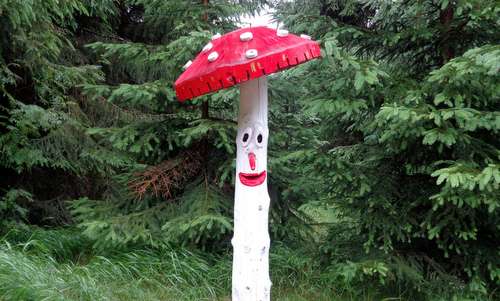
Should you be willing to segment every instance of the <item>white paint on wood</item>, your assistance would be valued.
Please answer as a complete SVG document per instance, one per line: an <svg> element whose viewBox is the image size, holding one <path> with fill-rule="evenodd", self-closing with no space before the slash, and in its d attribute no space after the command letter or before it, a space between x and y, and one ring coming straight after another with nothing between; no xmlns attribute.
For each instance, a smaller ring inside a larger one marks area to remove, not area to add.
<svg viewBox="0 0 500 301"><path fill-rule="evenodd" d="M214 62L219 56L218 52L214 51L212 52L208 55L208 61L210 62Z"/></svg>
<svg viewBox="0 0 500 301"><path fill-rule="evenodd" d="M212 49L213 45L210 41L209 43L208 43L203 47L202 52L206 52Z"/></svg>
<svg viewBox="0 0 500 301"><path fill-rule="evenodd" d="M248 49L245 54L247 58L254 58L258 56L258 51L255 49Z"/></svg>
<svg viewBox="0 0 500 301"><path fill-rule="evenodd" d="M240 40L243 41L243 42L252 40L253 36L253 33L251 32L243 32L245 33L240 34Z"/></svg>
<svg viewBox="0 0 500 301"><path fill-rule="evenodd" d="M232 240L233 250L232 301L269 301L271 284L269 276L269 254L270 240L268 230L268 216L270 200L267 188L267 162L268 120L267 77L261 77L257 79L245 82L240 85L240 104L238 122L236 174L234 215L234 236ZM260 185L250 186L245 185L239 178L239 174L258 174L266 171L266 177ZM250 157L255 157L255 165L253 171Z"/></svg>
<svg viewBox="0 0 500 301"><path fill-rule="evenodd" d="M277 36L281 37L285 37L288 36L289 32L288 30L282 29L278 29L277 32Z"/></svg>

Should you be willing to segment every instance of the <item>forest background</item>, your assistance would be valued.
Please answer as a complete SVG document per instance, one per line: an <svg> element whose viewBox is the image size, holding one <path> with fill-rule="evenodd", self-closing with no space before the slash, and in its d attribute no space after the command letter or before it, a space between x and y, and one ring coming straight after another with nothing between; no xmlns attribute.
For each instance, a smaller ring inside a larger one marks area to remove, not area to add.
<svg viewBox="0 0 500 301"><path fill-rule="evenodd" d="M238 88L230 88L180 105L172 88L185 63L194 57L215 32L226 33L238 27L242 15L254 15L264 8L271 8L277 23L291 32L308 34L321 43L324 58L269 77L270 91L269 189L271 197L270 230L272 238L271 261L274 300L494 300L499 298L500 270L500 45L500 6L496 0L315 0L305 1L239 0L181 1L159 0L0 0L0 300L228 300L230 289L232 208Z"/></svg>

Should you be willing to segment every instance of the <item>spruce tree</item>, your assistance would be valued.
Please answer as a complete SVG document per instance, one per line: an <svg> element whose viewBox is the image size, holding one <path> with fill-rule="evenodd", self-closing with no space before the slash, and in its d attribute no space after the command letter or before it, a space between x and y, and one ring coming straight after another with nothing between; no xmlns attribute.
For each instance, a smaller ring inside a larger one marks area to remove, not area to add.
<svg viewBox="0 0 500 301"><path fill-rule="evenodd" d="M130 243L153 244L194 244L209 248L220 248L228 240L231 228L230 201L234 151L233 140L235 130L234 113L236 90L230 90L201 98L181 107L171 86L182 70L182 66L202 48L212 34L232 30L242 13L252 13L262 5L260 1L83 1L74 0L58 6L56 1L26 1L22 3L2 2L0 20L2 24L2 97L8 101L2 108L2 166L9 175L4 190L2 214L10 217L17 211L19 219L40 224L55 224L77 222L88 236L95 240L95 247L123 246Z"/></svg>
<svg viewBox="0 0 500 301"><path fill-rule="evenodd" d="M331 239L324 247L336 262L355 261L354 265L336 265L341 278L350 270L357 279L376 276L386 281L403 278L406 264L406 278L418 288L424 282L421 277L446 272L472 283L469 288L476 294L483 293L500 281L498 234L500 197L499 125L500 117L499 79L500 59L498 14L500 9L496 1L297 1L278 4L276 15L291 31L304 32L323 42L325 52L323 61L310 69L308 85L292 93L304 109L318 119L318 141L312 146L318 149L308 162L319 172L314 188L323 188L321 202L332 206L342 222L331 228ZM359 255L352 251L359 237L367 256L358 244Z"/></svg>
<svg viewBox="0 0 500 301"><path fill-rule="evenodd" d="M1 112L0 163L2 174L1 188L3 197L0 212L3 222L12 219L29 221L42 224L68 223L70 219L64 207L64 201L91 192L87 187L95 184L93 180L94 176L109 174L115 169L125 167L133 161L123 153L114 153L90 137L86 131L90 116L84 111L85 102L80 96L81 85L97 83L105 77L98 66L90 64L78 46L77 36L82 29L80 23L86 20L99 19L109 23L115 13L110 1L76 1L0 1L0 84ZM81 176L88 176L84 185L79 185ZM35 209L28 212L27 207Z"/></svg>

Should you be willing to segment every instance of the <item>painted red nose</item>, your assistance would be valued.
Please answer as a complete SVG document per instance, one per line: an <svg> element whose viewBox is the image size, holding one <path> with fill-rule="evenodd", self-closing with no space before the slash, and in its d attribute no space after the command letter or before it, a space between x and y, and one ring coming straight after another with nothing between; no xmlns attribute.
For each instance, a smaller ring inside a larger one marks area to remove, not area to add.
<svg viewBox="0 0 500 301"><path fill-rule="evenodd" d="M256 164L256 158L255 154L251 152L251 153L248 154L249 162L251 170L255 170Z"/></svg>

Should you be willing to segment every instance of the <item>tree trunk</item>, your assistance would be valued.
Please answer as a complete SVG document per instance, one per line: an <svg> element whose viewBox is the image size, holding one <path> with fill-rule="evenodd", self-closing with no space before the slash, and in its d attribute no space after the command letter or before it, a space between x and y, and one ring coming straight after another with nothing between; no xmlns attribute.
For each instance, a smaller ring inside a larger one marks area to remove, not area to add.
<svg viewBox="0 0 500 301"><path fill-rule="evenodd" d="M204 100L201 107L201 118L204 119L208 119L209 117L209 105L207 100ZM205 8L205 13L204 11L203 17L204 21L208 23L208 5L209 1L207 0L203 0L203 4Z"/></svg>
<svg viewBox="0 0 500 301"><path fill-rule="evenodd" d="M440 22L442 26L441 43L441 53L443 64L444 65L455 56L454 50L450 43L450 36L452 29L451 27L454 15L454 7L452 3L449 3L445 9L440 11Z"/></svg>
<svg viewBox="0 0 500 301"><path fill-rule="evenodd" d="M238 119L237 151L234 218L234 236L232 240L233 250L232 301L270 301L269 254L270 240L268 230L268 215L270 200L267 188L267 157L268 123L267 79L263 77L240 84L240 109Z"/></svg>

